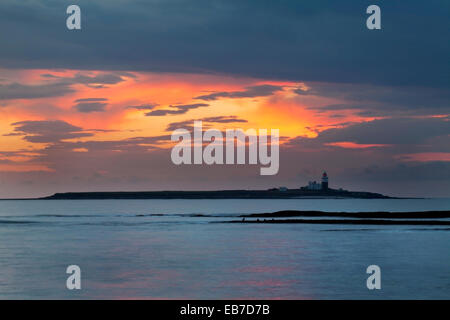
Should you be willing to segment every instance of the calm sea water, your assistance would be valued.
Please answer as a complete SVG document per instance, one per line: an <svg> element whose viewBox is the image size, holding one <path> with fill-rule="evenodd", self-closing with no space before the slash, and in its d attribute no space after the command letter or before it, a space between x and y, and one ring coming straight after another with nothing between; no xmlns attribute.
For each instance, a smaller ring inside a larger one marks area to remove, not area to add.
<svg viewBox="0 0 450 320"><path fill-rule="evenodd" d="M121 200L55 201L0 201L0 298L5 299L85 299L128 299L137 298L162 299L253 299L378 299L382 298L413 299L450 299L450 230L443 228L415 226L392 226L280 224L237 224L221 223L238 214L268 212L289 209L335 211L409 211L450 210L450 199L366 200L301 200ZM82 269L82 290L66 290L66 267L75 264ZM373 264L380 266L382 274L382 289L370 291L366 287L366 267Z"/></svg>

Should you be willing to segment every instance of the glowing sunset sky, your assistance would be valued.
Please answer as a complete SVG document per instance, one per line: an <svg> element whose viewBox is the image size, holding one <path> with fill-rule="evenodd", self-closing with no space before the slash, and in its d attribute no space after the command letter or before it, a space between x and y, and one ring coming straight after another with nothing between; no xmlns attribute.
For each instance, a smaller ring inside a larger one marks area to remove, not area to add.
<svg viewBox="0 0 450 320"><path fill-rule="evenodd" d="M222 76L187 74L54 70L2 70L3 75L8 75L8 84L3 87L4 91L3 107L0 111L2 134L1 140L3 152L12 152L9 156L5 153L1 167L5 171L53 170L51 163L34 161L48 148L58 143L74 143L87 144L94 141L101 143L131 139L138 137L161 138L151 142L138 145L160 148L169 148L173 145L167 137L174 129L193 125L194 120L203 120L206 125L222 130L229 128L253 128L280 129L284 140L301 136L312 138L320 131L338 126L343 122L348 123L371 120L343 110L338 117L328 112L318 112L310 109L344 102L339 99L316 96L307 97L298 94L299 89L308 92L309 88L305 83L284 82L247 78L234 78ZM359 148L372 147L355 143L337 142L344 143L343 147ZM89 152L88 147L73 148L71 152ZM65 125L58 129L54 121Z"/></svg>

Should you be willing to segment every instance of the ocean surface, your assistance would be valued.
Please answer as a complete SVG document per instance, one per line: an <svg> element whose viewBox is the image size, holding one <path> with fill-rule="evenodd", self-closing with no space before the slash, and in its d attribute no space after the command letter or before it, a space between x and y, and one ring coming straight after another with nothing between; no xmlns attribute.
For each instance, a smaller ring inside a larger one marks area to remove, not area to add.
<svg viewBox="0 0 450 320"><path fill-rule="evenodd" d="M450 299L450 228L433 226L315 225L309 224L232 224L225 221L238 219L236 215L284 210L361 211L413 211L450 210L450 199L291 199L287 200L112 200L0 201L0 299L344 299ZM82 290L67 290L66 285L66 267L77 264L81 269ZM378 265L381 269L381 290L368 290L366 268L370 265Z"/></svg>

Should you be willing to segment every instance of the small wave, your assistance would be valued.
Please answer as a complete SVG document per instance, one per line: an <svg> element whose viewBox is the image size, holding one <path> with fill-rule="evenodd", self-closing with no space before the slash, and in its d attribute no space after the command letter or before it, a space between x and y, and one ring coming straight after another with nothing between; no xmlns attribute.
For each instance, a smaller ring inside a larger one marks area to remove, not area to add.
<svg viewBox="0 0 450 320"><path fill-rule="evenodd" d="M357 231L380 231L380 229L371 229L362 228L358 229L327 229L321 230L319 231L330 232L335 232L346 231L344 232L350 231L348 232Z"/></svg>
<svg viewBox="0 0 450 320"><path fill-rule="evenodd" d="M0 220L0 224L36 224L41 222L33 221L29 221L7 220Z"/></svg>
<svg viewBox="0 0 450 320"><path fill-rule="evenodd" d="M102 215L73 215L55 214L41 214L37 215L34 215L34 217L53 217L70 218L87 217L102 217Z"/></svg>
<svg viewBox="0 0 450 320"><path fill-rule="evenodd" d="M95 222L77 223L73 225L87 226L91 226L112 227L137 227L147 225L161 225L192 224L198 224L201 222L194 222L172 221L159 221L137 222L119 222L109 221L106 221L102 222Z"/></svg>
<svg viewBox="0 0 450 320"><path fill-rule="evenodd" d="M206 214L196 213L193 213L189 214L178 214L178 216L185 217L201 217L216 218L233 217L235 218L239 216L239 214Z"/></svg>
<svg viewBox="0 0 450 320"><path fill-rule="evenodd" d="M180 214L182 213L178 214L136 214L135 217L205 217L210 218L231 217L235 217L238 215L236 214L213 214L193 213L186 213ZM127 217L127 215L122 215L123 217Z"/></svg>
<svg viewBox="0 0 450 320"><path fill-rule="evenodd" d="M90 214L84 215L74 215L56 214L38 214L34 215L8 215L0 216L0 218L43 218L47 217L66 218L78 218L101 217L105 217L102 215L88 215Z"/></svg>
<svg viewBox="0 0 450 320"><path fill-rule="evenodd" d="M420 231L450 231L450 228L411 228L413 229L409 229L407 230Z"/></svg>

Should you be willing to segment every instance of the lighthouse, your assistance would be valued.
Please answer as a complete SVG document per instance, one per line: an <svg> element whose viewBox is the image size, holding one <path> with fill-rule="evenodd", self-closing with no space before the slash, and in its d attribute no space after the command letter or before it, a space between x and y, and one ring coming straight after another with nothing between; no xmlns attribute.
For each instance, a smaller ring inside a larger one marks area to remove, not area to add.
<svg viewBox="0 0 450 320"><path fill-rule="evenodd" d="M328 177L326 172L324 172L322 176L322 180L321 187L322 190L328 190Z"/></svg>

